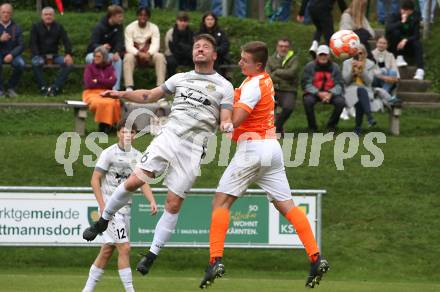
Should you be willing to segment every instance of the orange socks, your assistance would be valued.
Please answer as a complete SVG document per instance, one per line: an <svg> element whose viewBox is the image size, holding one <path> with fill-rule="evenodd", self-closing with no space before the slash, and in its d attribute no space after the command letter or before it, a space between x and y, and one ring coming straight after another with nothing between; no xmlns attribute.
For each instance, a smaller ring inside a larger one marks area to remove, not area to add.
<svg viewBox="0 0 440 292"><path fill-rule="evenodd" d="M310 225L304 212L298 207L294 207L286 213L285 218L292 224L296 231L300 239L303 244L311 262L316 261L319 250Z"/></svg>
<svg viewBox="0 0 440 292"><path fill-rule="evenodd" d="M225 239L229 224L229 209L225 208L218 208L213 211L212 215L209 240L210 240L210 263L216 260L215 258L223 256L224 246Z"/></svg>

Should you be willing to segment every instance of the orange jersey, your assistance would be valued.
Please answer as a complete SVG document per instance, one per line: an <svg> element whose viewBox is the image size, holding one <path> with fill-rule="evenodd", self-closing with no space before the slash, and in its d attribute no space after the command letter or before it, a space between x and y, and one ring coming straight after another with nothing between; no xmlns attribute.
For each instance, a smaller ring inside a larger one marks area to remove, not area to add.
<svg viewBox="0 0 440 292"><path fill-rule="evenodd" d="M274 98L274 89L272 81L269 75L265 72L261 73L261 74L253 76L248 76L243 82L239 88L235 89L234 102L234 108L241 108L249 113L248 118L237 128L234 131L232 139L235 141L239 140L251 140L272 139L276 138L274 123L274 109L275 105Z"/></svg>

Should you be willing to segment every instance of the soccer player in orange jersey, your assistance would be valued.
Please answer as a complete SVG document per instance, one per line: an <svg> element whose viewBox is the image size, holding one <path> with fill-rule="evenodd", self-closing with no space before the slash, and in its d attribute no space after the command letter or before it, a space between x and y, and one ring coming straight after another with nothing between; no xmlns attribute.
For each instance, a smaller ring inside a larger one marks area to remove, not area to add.
<svg viewBox="0 0 440 292"><path fill-rule="evenodd" d="M231 162L225 171L219 183L213 202L212 219L210 229L210 262L199 288L206 288L218 277L222 276L225 272L225 268L222 262L224 244L229 223L229 211L233 203L246 192L249 185L254 182L266 191L268 199L273 203L276 208L294 227L304 246L311 263L311 269L305 285L312 288L321 280L323 275L329 268L329 264L321 255L309 223L304 212L294 205L285 171L282 150L276 138L274 123L274 90L271 78L264 70L268 56L268 50L265 43L256 41L245 44L242 49L239 65L246 78L239 88L235 90L233 111L230 125L224 124L222 130L226 132L233 131L232 139L237 142L237 149Z"/></svg>

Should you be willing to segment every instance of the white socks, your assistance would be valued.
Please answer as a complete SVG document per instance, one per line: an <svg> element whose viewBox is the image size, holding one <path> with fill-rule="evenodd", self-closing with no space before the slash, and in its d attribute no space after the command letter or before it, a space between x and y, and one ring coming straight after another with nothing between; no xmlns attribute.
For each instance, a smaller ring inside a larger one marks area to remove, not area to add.
<svg viewBox="0 0 440 292"><path fill-rule="evenodd" d="M164 210L164 212L157 224L155 230L154 236L152 244L150 248L150 252L155 253L153 254L158 255L161 249L170 238L175 229L177 222L178 218L178 214L172 214Z"/></svg>
<svg viewBox="0 0 440 292"><path fill-rule="evenodd" d="M126 292L135 292L133 285L132 274L131 269L129 266L128 268L122 269L119 270L119 275L122 282L124 286Z"/></svg>
<svg viewBox="0 0 440 292"><path fill-rule="evenodd" d="M97 283L100 279L102 275L104 272L104 270L95 266L96 265L92 265L89 272L89 276L85 286L82 292L92 292L94 289Z"/></svg>
<svg viewBox="0 0 440 292"><path fill-rule="evenodd" d="M126 190L124 183L121 183L115 190L108 201L107 200L106 206L102 214L102 218L106 220L110 220L115 213L124 206L128 203L132 195L132 193Z"/></svg>
<svg viewBox="0 0 440 292"><path fill-rule="evenodd" d="M96 285L99 280L104 272L104 270L95 266L96 265L92 265L89 272L89 276L85 286L82 292L93 292ZM126 292L135 292L133 285L131 268L130 270L129 266L128 268L122 269L119 270L119 275L124 287Z"/></svg>

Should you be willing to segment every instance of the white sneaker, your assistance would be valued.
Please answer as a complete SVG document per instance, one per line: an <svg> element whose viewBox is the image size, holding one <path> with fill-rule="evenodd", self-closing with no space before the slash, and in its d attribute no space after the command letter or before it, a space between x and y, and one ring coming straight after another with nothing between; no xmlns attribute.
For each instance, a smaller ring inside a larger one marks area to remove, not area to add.
<svg viewBox="0 0 440 292"><path fill-rule="evenodd" d="M126 91L129 92L133 91L133 87L130 86L126 88Z"/></svg>
<svg viewBox="0 0 440 292"><path fill-rule="evenodd" d="M350 116L354 118L356 116L356 112L354 107L349 107L347 111L349 115Z"/></svg>
<svg viewBox="0 0 440 292"><path fill-rule="evenodd" d="M344 120L349 120L349 117L347 109L346 110L345 106L340 116L341 119Z"/></svg>
<svg viewBox="0 0 440 292"><path fill-rule="evenodd" d="M425 74L424 70L419 68L420 69L417 69L415 74L413 78L413 79L418 80L423 80L424 78L424 74Z"/></svg>
<svg viewBox="0 0 440 292"><path fill-rule="evenodd" d="M316 57L317 50L319 45L317 41L315 39L312 43L312 44L309 50L309 53L315 55Z"/></svg>
<svg viewBox="0 0 440 292"><path fill-rule="evenodd" d="M401 67L408 66L408 64L404 59L402 55L398 55L396 59L396 63L397 67Z"/></svg>

